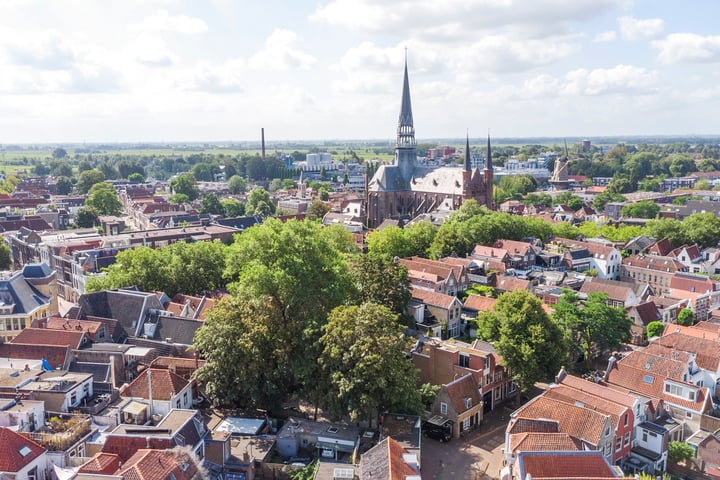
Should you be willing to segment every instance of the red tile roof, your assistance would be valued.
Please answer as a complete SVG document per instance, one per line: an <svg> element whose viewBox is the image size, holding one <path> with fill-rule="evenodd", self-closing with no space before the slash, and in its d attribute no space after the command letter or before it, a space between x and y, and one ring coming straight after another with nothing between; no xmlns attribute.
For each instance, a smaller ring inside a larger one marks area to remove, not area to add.
<svg viewBox="0 0 720 480"><path fill-rule="evenodd" d="M557 420L559 431L584 440L592 445L597 446L602 438L607 421L610 416L588 409L542 396L535 398L518 410L518 415L528 418Z"/></svg>
<svg viewBox="0 0 720 480"><path fill-rule="evenodd" d="M533 479L589 479L616 478L615 474L601 452L597 451L584 451L580 452L526 452L521 454L519 467L522 474L532 476Z"/></svg>
<svg viewBox="0 0 720 480"><path fill-rule="evenodd" d="M514 434L510 435L510 452L531 451L578 451L583 449L580 441L565 433L546 433L524 432L525 433Z"/></svg>
<svg viewBox="0 0 720 480"><path fill-rule="evenodd" d="M418 288L413 288L411 292L413 299L420 301L426 304L445 308L449 308L457 299L457 297L448 295L442 293L425 290Z"/></svg>
<svg viewBox="0 0 720 480"><path fill-rule="evenodd" d="M57 316L53 316L44 320L44 328L55 330L77 330L78 324L81 328L80 331L86 331L93 340L98 328L102 327L102 322L89 320L72 320Z"/></svg>
<svg viewBox="0 0 720 480"><path fill-rule="evenodd" d="M170 478L174 478L178 480L192 480L198 473L198 468L194 461L186 451L176 449L160 450L144 449L140 449L124 463L121 469L117 473L122 476L126 480L153 480Z"/></svg>
<svg viewBox="0 0 720 480"><path fill-rule="evenodd" d="M66 361L72 357L71 352L71 348L67 346L61 346L26 344L22 344L18 342L4 344L0 344L0 357L33 360L38 360L45 358L53 368L67 369Z"/></svg>
<svg viewBox="0 0 720 480"><path fill-rule="evenodd" d="M152 371L152 396L154 400L159 400L166 401L170 400L187 386L189 382L178 375L166 369L159 369L151 368L145 370L128 385L121 393L122 396L149 399L150 395L148 387L148 373Z"/></svg>
<svg viewBox="0 0 720 480"><path fill-rule="evenodd" d="M396 441L388 436L387 441L389 464L389 473L388 480L405 480L406 477L416 475L419 473L404 461L403 455L409 452Z"/></svg>
<svg viewBox="0 0 720 480"><path fill-rule="evenodd" d="M120 457L116 454L99 452L79 468L78 473L111 475L116 472L120 465Z"/></svg>
<svg viewBox="0 0 720 480"><path fill-rule="evenodd" d="M493 311L497 299L480 295L470 294L466 299L464 303L464 307L474 310L481 311Z"/></svg>
<svg viewBox="0 0 720 480"><path fill-rule="evenodd" d="M673 325L674 329L666 328L664 335L660 337L653 342L663 346L686 352L693 353L696 355L696 363L700 368L714 372L718 371L720 360L720 345L717 341L717 337L713 338L712 332L707 332L706 336L700 336L698 332L693 329L687 329L678 331L677 325ZM692 331L693 335L688 335L686 331Z"/></svg>
<svg viewBox="0 0 720 480"><path fill-rule="evenodd" d="M691 356L685 352L676 351L671 349L667 349L659 344L656 344L656 348L650 351L646 349L642 351L633 351L619 361L620 364L633 367L639 369L644 369L664 373L666 377L675 380L682 381L685 374L688 373L688 362Z"/></svg>
<svg viewBox="0 0 720 480"><path fill-rule="evenodd" d="M670 257L653 255L632 255L622 260L623 265L627 267L633 267L654 270L660 272L673 273L685 271L687 267L675 259Z"/></svg>
<svg viewBox="0 0 720 480"><path fill-rule="evenodd" d="M620 392L606 386L571 375L567 375L562 381L561 384L582 392L588 393L595 396L625 406L623 407L632 408L636 402L636 398L629 394Z"/></svg>
<svg viewBox="0 0 720 480"><path fill-rule="evenodd" d="M474 378L470 373L442 387L446 390L453 404L455 411L460 414L481 404L482 400L479 392L480 390L478 385ZM470 398L470 407L466 407L465 398Z"/></svg>
<svg viewBox="0 0 720 480"><path fill-rule="evenodd" d="M499 275L496 279L496 288L503 291L508 292L516 290L528 290L531 283L529 280L521 279L516 277L512 277L503 275Z"/></svg>
<svg viewBox="0 0 720 480"><path fill-rule="evenodd" d="M19 333L12 341L12 343L23 344L55 346L66 346L74 349L78 349L89 340L89 335L82 330L59 330L40 328L26 328Z"/></svg>
<svg viewBox="0 0 720 480"><path fill-rule="evenodd" d="M2 454L0 454L0 472L4 472L13 473L18 472L46 452L46 448L24 436L6 427L0 427L0 445L2 445Z"/></svg>
<svg viewBox="0 0 720 480"><path fill-rule="evenodd" d="M672 250L672 246L669 240L666 238L658 241L656 243L649 247L648 252L654 255L667 256Z"/></svg>
<svg viewBox="0 0 720 480"><path fill-rule="evenodd" d="M570 387L560 384L547 390L543 395L549 398L596 411L611 417L612 424L618 428L620 421L620 417L628 412L629 407L621 405L591 394L579 391Z"/></svg>
<svg viewBox="0 0 720 480"><path fill-rule="evenodd" d="M625 303L634 293L628 283L619 281L598 279L593 279L584 281L580 291L582 293L606 293L609 300Z"/></svg>

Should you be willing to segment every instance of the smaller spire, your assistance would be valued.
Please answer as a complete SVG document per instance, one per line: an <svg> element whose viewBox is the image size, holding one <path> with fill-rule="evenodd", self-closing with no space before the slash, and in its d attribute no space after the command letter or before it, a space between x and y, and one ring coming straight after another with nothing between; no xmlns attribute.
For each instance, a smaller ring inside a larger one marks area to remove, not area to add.
<svg viewBox="0 0 720 480"><path fill-rule="evenodd" d="M489 132L488 130L487 145L487 153L485 165L485 170L488 170L493 171L492 158L490 139Z"/></svg>
<svg viewBox="0 0 720 480"><path fill-rule="evenodd" d="M466 137L465 158L465 171L471 172L471 160L469 142L469 132L466 132Z"/></svg>

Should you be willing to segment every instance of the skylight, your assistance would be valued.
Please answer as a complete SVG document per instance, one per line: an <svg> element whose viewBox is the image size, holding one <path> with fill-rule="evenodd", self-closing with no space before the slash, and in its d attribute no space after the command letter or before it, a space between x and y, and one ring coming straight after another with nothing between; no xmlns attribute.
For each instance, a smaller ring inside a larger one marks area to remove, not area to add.
<svg viewBox="0 0 720 480"><path fill-rule="evenodd" d="M19 449L19 452L22 457L25 457L32 453L32 450L26 445L25 445Z"/></svg>
<svg viewBox="0 0 720 480"><path fill-rule="evenodd" d="M644 375L643 378L643 382L650 384L653 384L654 380L654 377L650 375Z"/></svg>

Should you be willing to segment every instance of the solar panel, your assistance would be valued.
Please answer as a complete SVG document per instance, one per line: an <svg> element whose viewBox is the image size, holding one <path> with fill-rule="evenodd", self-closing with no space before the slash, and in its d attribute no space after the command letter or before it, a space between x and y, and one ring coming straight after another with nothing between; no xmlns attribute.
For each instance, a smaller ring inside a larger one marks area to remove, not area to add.
<svg viewBox="0 0 720 480"><path fill-rule="evenodd" d="M335 468L333 474L333 478L336 479L353 479L354 477L354 471L353 469L345 468Z"/></svg>

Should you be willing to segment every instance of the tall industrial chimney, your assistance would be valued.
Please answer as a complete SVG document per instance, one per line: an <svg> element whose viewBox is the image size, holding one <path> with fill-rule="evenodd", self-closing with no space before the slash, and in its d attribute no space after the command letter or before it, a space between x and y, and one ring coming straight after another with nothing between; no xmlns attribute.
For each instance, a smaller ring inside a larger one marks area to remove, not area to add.
<svg viewBox="0 0 720 480"><path fill-rule="evenodd" d="M262 152L261 154L263 162L265 161L265 154L266 156L265 149L265 141L264 128L261 128L261 144Z"/></svg>

